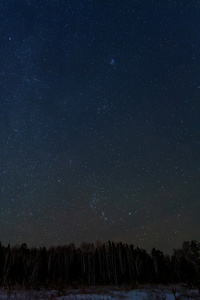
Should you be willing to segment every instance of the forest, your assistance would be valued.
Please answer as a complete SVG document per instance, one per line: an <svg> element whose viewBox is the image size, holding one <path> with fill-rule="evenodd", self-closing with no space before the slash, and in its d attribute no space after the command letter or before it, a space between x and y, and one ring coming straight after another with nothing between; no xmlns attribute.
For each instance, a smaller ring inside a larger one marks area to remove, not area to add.
<svg viewBox="0 0 200 300"><path fill-rule="evenodd" d="M174 249L172 255L165 255L160 250L153 248L150 254L146 250L126 244L110 242L104 243L96 242L95 244L91 243L82 243L79 248L72 244L64 246L51 247L48 249L44 248L28 248L25 243L20 246L3 246L0 243L0 286L6 288L14 288L18 287L25 288L32 288L36 289L41 288L66 288L70 286L77 288L81 286L104 285L127 285L133 288L138 284L148 283L151 284L175 284L180 283L188 287L195 287L200 288L200 242L194 240L183 242L182 248L178 249Z"/></svg>

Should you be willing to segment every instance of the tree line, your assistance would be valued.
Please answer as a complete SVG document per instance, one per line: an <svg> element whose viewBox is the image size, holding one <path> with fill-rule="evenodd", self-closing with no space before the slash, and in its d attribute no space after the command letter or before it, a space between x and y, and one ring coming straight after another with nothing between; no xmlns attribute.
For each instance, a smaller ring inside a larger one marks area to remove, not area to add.
<svg viewBox="0 0 200 300"><path fill-rule="evenodd" d="M164 255L162 251L153 248L150 254L143 249L126 244L110 242L104 243L82 243L80 247L77 247L73 244L62 246L46 248L28 248L26 244L12 247L9 244L7 247L0 245L0 287L13 288L17 286L28 288L65 288L68 286L78 287L82 285L129 285L133 287L138 283L165 284L179 283L186 284L191 286L200 287L200 242L192 240L183 242L182 248L175 250L172 255Z"/></svg>

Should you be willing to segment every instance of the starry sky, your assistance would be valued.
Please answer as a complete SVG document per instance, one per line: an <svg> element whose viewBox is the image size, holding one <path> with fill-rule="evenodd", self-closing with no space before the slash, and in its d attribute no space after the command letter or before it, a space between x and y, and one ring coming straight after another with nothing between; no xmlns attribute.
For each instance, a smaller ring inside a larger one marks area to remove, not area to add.
<svg viewBox="0 0 200 300"><path fill-rule="evenodd" d="M200 239L200 113L200 1L179 0L67 0L2 0L0 6L0 239L3 244L20 244L26 242L29 247L37 246L64 245L73 242L78 246L81 242L110 241L129 243L149 250L154 246L167 253L182 245L183 240Z"/></svg>

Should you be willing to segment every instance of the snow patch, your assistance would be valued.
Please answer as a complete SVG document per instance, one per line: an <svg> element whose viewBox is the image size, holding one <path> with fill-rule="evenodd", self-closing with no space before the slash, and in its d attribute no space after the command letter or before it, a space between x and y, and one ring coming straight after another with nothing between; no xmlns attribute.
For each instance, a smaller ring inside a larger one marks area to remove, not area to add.
<svg viewBox="0 0 200 300"><path fill-rule="evenodd" d="M170 287L164 288L166 287L161 288L145 288L127 291L121 290L114 290L107 288L106 290L103 288L99 290L95 293L92 289L88 289L83 292L79 290L67 290L61 295L59 291L55 290L49 291L45 290L37 291L33 290L29 291L21 290L0 290L0 299L5 300L9 299L10 300L91 300L112 300L116 299L127 300L175 300L175 294L177 299L186 300L192 299L196 300L200 299L200 294L197 289L189 290L179 287L176 290Z"/></svg>

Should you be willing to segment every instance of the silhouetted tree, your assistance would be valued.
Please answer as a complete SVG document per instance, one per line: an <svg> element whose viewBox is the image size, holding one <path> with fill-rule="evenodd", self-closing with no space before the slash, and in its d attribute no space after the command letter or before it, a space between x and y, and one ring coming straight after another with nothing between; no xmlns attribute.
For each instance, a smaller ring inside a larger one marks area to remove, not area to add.
<svg viewBox="0 0 200 300"><path fill-rule="evenodd" d="M184 242L182 248L175 250L172 256L164 255L160 250L153 248L150 256L144 249L136 248L132 245L107 241L109 242L103 244L99 242L95 245L91 243L83 243L77 249L73 243L66 246L50 247L47 251L45 247L40 249L33 248L29 249L25 243L20 246L10 247L9 244L6 248L0 244L0 285L7 287L19 286L29 288L39 288L41 287L62 288L72 284L75 288L81 285L106 285L113 284L117 285L126 284L134 285L136 282L143 283L183 283L195 286L199 286L200 276L200 243L196 241L188 241Z"/></svg>

